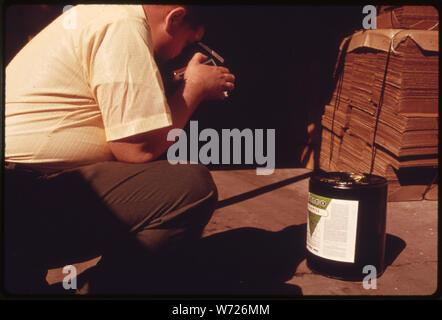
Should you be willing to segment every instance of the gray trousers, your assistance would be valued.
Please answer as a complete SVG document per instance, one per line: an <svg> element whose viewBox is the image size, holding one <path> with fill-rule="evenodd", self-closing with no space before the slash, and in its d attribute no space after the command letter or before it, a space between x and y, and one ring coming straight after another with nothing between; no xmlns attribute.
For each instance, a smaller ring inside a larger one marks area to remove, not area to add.
<svg viewBox="0 0 442 320"><path fill-rule="evenodd" d="M142 164L130 164L118 162L103 162L45 176L31 170L5 170L4 190L5 208L4 242L5 246L5 289L11 293L27 293L31 282L30 277L37 276L40 271L75 263L99 255L103 255L103 261L112 266L112 275L121 279L128 275L139 280L144 276L135 274L144 272L146 266L158 265L158 261L199 239L214 210L217 200L217 190L209 171L203 165L170 165L166 160Z"/></svg>

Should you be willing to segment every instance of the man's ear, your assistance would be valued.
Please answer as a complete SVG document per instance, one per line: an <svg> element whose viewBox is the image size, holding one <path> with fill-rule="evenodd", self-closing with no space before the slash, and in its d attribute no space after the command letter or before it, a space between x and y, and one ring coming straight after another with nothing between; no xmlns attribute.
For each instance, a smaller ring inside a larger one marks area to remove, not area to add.
<svg viewBox="0 0 442 320"><path fill-rule="evenodd" d="M183 21L186 14L186 9L183 7L179 6L174 8L167 14L165 22L166 22L166 30L168 33L172 33L178 28L181 26Z"/></svg>

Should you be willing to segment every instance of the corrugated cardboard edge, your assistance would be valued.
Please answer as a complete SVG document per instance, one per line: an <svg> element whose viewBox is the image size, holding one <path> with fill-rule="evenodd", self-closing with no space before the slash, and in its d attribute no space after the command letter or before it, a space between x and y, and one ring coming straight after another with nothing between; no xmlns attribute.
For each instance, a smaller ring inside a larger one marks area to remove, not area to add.
<svg viewBox="0 0 442 320"><path fill-rule="evenodd" d="M422 50L435 52L439 52L439 45L438 30L418 30L396 29L379 29L377 30L364 30L354 33L351 38L347 51L348 52L364 47L378 50L388 52L392 46L394 50L404 41L408 38L412 39Z"/></svg>

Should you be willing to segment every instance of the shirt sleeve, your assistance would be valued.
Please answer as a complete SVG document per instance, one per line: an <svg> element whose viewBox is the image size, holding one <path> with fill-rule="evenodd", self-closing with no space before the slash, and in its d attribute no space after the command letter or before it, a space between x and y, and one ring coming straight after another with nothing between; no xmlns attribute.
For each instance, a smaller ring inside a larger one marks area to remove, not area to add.
<svg viewBox="0 0 442 320"><path fill-rule="evenodd" d="M169 105L168 106L160 73L153 57L149 28L147 24L136 20L122 19L111 23L97 33L91 45L89 60L89 70L90 86L101 112L107 141L113 141L165 127L172 125Z"/></svg>

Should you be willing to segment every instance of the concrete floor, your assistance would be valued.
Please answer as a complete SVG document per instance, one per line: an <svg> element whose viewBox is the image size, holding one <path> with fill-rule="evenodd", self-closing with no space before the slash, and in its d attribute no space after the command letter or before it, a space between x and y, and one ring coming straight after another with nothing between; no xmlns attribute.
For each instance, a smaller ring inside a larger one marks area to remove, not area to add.
<svg viewBox="0 0 442 320"><path fill-rule="evenodd" d="M432 295L437 289L438 254L437 250L438 228L437 201L389 202L387 209L387 222L386 269L382 276L376 280L376 289L364 289L362 282L342 281L315 274L307 267L305 258L302 254L305 243L305 228L307 211L308 179L309 169L278 169L270 176L257 176L255 170L211 171L219 191L219 206L204 231L202 242L205 249L197 258L204 262L204 269L198 273L210 274L213 283L206 284L212 289L206 291L202 290L200 296L209 295L287 297L306 295L336 296L345 295L414 295ZM47 281L52 284L62 280L61 269L53 269L48 272ZM76 265L79 273L97 263L98 258ZM218 290L220 282L225 286Z"/></svg>

